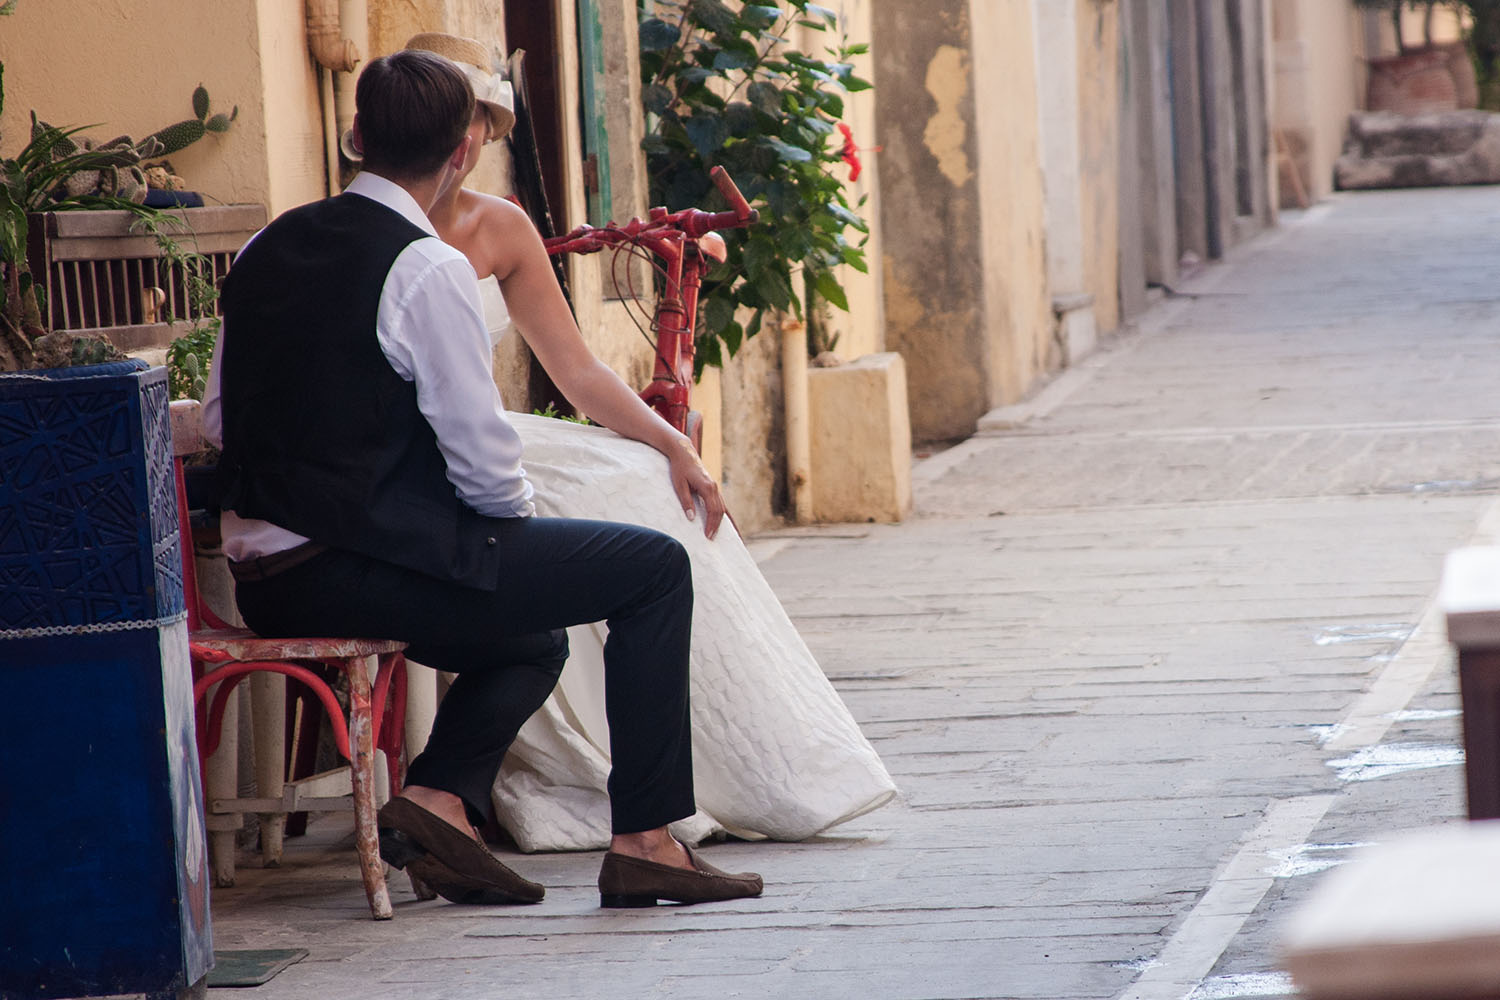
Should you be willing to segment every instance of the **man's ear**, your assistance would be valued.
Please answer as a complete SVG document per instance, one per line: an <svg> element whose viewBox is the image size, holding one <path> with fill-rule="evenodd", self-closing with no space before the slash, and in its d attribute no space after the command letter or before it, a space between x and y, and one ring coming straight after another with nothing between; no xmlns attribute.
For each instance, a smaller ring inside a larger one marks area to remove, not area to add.
<svg viewBox="0 0 1500 1000"><path fill-rule="evenodd" d="M473 135L466 131L458 146L448 161L448 165L455 171L459 171L463 169L466 158L473 141Z"/></svg>
<svg viewBox="0 0 1500 1000"><path fill-rule="evenodd" d="M353 150L361 155L363 154L363 142L360 119L357 111L351 123L349 134L349 144Z"/></svg>

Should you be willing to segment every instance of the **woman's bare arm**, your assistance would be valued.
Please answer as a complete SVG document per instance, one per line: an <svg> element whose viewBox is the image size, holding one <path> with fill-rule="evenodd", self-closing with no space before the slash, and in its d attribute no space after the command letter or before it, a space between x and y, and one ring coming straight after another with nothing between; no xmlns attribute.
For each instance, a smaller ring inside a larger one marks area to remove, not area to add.
<svg viewBox="0 0 1500 1000"><path fill-rule="evenodd" d="M555 277L539 235L522 209L503 199L484 196L476 235L483 234L482 254L469 254L492 262L513 321L540 363L569 401L595 421L624 436L649 444L668 458L673 487L688 517L694 517L694 496L700 497L706 506L705 535L714 537L726 510L718 484L705 469L688 439L660 418L614 371L594 356L583 339Z"/></svg>

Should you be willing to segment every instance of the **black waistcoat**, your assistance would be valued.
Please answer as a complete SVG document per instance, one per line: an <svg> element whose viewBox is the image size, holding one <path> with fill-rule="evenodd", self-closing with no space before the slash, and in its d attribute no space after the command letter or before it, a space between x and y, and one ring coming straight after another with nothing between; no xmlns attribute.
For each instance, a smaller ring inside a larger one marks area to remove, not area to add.
<svg viewBox="0 0 1500 1000"><path fill-rule="evenodd" d="M418 409L415 388L392 369L378 345L376 319L382 287L393 262L408 245L427 234L390 209L362 196L348 194L288 211L269 225L237 258L223 286L224 339L220 363L224 447L221 465L226 507L243 517L265 520L317 541L474 587L493 588L498 577L499 555L492 522L458 500L432 429Z"/></svg>

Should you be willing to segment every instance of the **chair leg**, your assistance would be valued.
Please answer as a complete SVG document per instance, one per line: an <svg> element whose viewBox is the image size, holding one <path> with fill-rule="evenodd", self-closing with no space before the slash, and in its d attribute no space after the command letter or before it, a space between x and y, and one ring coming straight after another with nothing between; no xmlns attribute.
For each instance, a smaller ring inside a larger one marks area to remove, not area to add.
<svg viewBox="0 0 1500 1000"><path fill-rule="evenodd" d="M214 800L230 800L238 797L238 697L230 697L221 725L222 738L216 751L203 761L206 816L210 863L215 886L222 888L233 887L236 883L236 835L242 820L241 814L219 814L211 812Z"/></svg>
<svg viewBox="0 0 1500 1000"><path fill-rule="evenodd" d="M365 890L374 920L391 919L393 913L379 852L375 801L374 762L374 723L372 711L370 678L364 658L348 661L346 671L349 682L349 738L351 754L351 780L353 788L356 842Z"/></svg>
<svg viewBox="0 0 1500 1000"><path fill-rule="evenodd" d="M286 677L270 672L257 672L250 676L250 692L254 733L254 769L258 797L281 799L285 788L284 742L285 722ZM263 866L269 868L278 867L282 858L286 813L279 812L258 815Z"/></svg>

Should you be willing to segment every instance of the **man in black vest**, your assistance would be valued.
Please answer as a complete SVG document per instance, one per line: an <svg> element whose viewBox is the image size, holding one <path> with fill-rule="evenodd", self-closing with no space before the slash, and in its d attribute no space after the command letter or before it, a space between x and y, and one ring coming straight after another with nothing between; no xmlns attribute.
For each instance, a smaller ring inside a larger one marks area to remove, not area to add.
<svg viewBox="0 0 1500 1000"><path fill-rule="evenodd" d="M550 694L567 655L566 626L607 619L606 696L613 766L609 781L614 835L598 879L603 906L652 905L660 899L692 903L760 894L760 876L719 872L669 836L666 824L694 813L687 679L692 590L688 558L678 542L650 529L606 522L534 517L521 449L489 373L489 347L473 270L461 253L438 240L424 213L467 154L474 97L467 79L446 60L410 49L370 63L357 82L355 140L363 148L363 171L343 195L286 212L246 245L223 286L224 328L205 404L205 425L222 446L224 545L237 581L237 603L248 626L265 635L336 634L405 640L413 659L458 675L439 709L428 747L410 765L406 790L380 811L381 854L457 903L535 902L545 891L494 859L473 827L488 814L490 786L516 731Z"/></svg>

